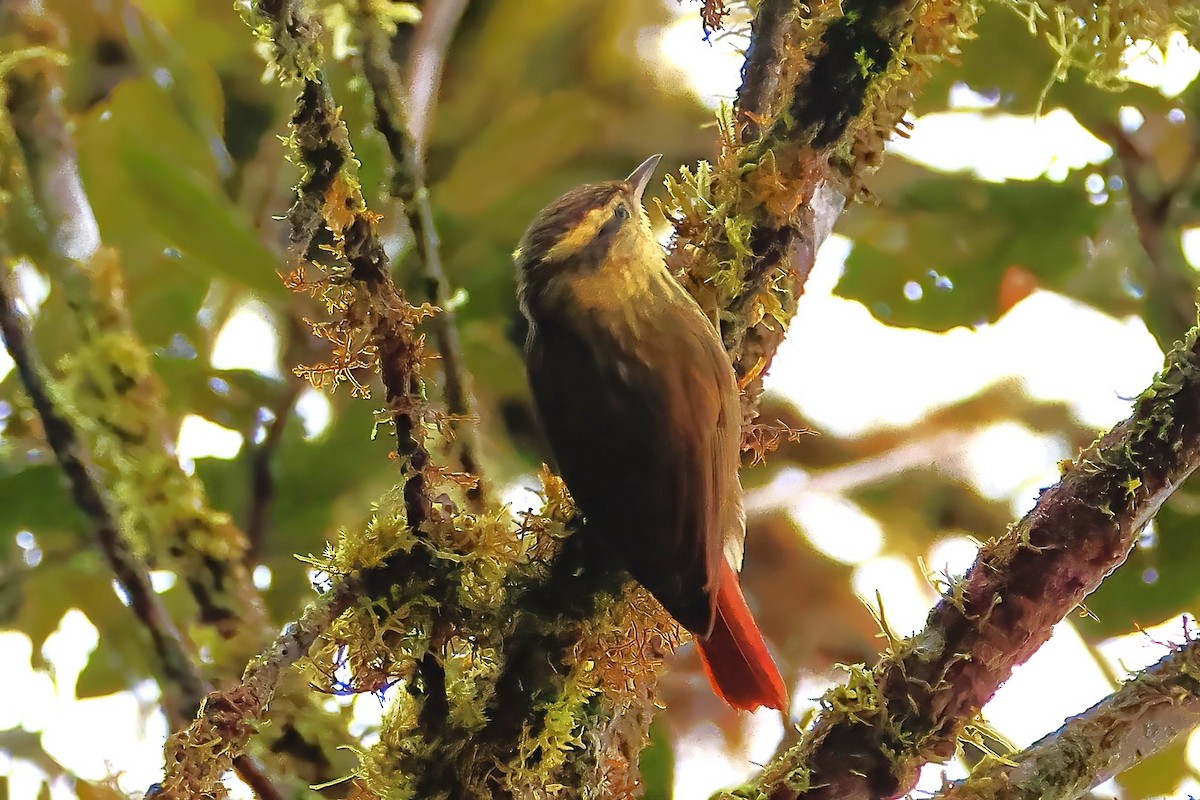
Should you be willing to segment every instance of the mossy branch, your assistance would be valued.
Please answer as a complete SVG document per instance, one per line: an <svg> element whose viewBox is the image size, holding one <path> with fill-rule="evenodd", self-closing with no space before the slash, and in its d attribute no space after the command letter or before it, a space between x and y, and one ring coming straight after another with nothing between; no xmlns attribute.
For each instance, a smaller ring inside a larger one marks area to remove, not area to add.
<svg viewBox="0 0 1200 800"><path fill-rule="evenodd" d="M154 797L158 800L189 800L223 795L221 780L226 771L243 762L246 745L262 719L286 671L307 654L317 640L363 591L357 576L345 576L309 607L299 619L287 625L269 647L247 665L241 681L230 688L209 693L204 699L196 719L188 728L169 737L166 747L167 757L164 778Z"/></svg>
<svg viewBox="0 0 1200 800"><path fill-rule="evenodd" d="M322 75L321 27L307 10L287 0L272 0L245 5L245 15L256 35L272 50L272 65L283 82L301 86L292 117L290 145L302 173L294 204L288 212L293 270L286 280L291 289L307 292L324 301L332 321L312 324L315 333L335 344L333 363L296 370L318 387L350 382L357 393L366 396L370 390L355 373L375 367L381 375L405 481L405 499L409 524L417 528L431 516L428 469L432 466L425 434L427 411L422 377L423 342L415 327L436 310L431 306L413 307L393 281L376 225L381 217L368 209L356 176L357 164L346 128Z"/></svg>
<svg viewBox="0 0 1200 800"><path fill-rule="evenodd" d="M78 432L53 397L43 369L29 343L25 326L10 287L8 267L4 265L0 274L0 335L43 426L47 440L66 476L75 502L93 526L98 543L135 615L149 635L158 665L159 681L163 692L165 708L174 729L193 716L208 688L195 660L151 584L146 567L129 546L87 460L85 446ZM254 759L240 753L229 759L225 770L234 769L248 784L255 786L261 800L281 800L282 796L271 779ZM0 252L6 261L9 254Z"/></svg>
<svg viewBox="0 0 1200 800"><path fill-rule="evenodd" d="M0 331L27 394L42 423L46 439L67 477L74 501L94 527L98 542L118 582L129 599L130 607L150 634L160 666L164 692L176 698L168 706L177 725L190 717L199 704L204 692L204 683L181 636L151 585L146 568L129 546L88 462L87 449L78 432L53 396L44 370L34 354L12 291L10 269L5 265L0 276Z"/></svg>
<svg viewBox="0 0 1200 800"><path fill-rule="evenodd" d="M1195 328L1168 356L1162 374L1138 399L1132 416L1085 450L1074 462L1066 463L1059 483L1043 492L1032 510L1002 537L984 546L974 565L931 612L924 631L894 645L878 665L825 696L824 711L800 744L778 758L752 785L770 799L896 797L912 789L923 762L951 758L960 732L1019 664L1025 662L1049 637L1054 626L1127 557L1141 530L1166 499L1200 464L1200 349Z"/></svg>
<svg viewBox="0 0 1200 800"><path fill-rule="evenodd" d="M424 440L426 413L419 375L420 341L413 329L426 310L410 307L391 282L375 232L376 217L367 210L355 178L349 137L321 77L317 24L302 8L288 3L262 4L252 9L251 25L273 50L276 66L287 81L300 83L301 92L292 121L292 145L303 174L290 216L294 259L301 265L288 282L325 299L342 351L335 356L332 382L350 381L361 391L353 370L378 362L406 476L397 497L383 500L368 530L346 535L324 565L333 575L363 569L363 596L328 630L328 645L314 662L347 666L353 690L371 690L400 682L378 744L363 756L362 782L373 791L429 797L491 791L489 787L544 777L554 759L566 763L575 742L591 728L578 718L580 709L592 704L599 668L577 679L563 704L550 704L556 715L552 725L517 726L515 737L467 762L467 751L486 718L485 709L516 609L506 587L527 583L554 537L554 522L519 529L504 515L465 515L446 505L431 503L431 488L440 480Z"/></svg>
<svg viewBox="0 0 1200 800"><path fill-rule="evenodd" d="M122 528L136 550L152 553L182 576L197 604L200 623L213 626L224 638L232 640L235 663L242 663L269 632L265 610L249 576L246 538L226 514L209 507L201 481L183 471L170 447L175 435L165 409L165 387L153 368L151 354L132 327L125 301L119 254L102 246L92 207L84 189L61 98L60 68L50 58L32 59L3 76L7 110L11 119L14 151L26 155L21 165L31 209L41 223L24 232L24 253L46 270L67 297L80 341L70 357L62 362L60 384L66 403L64 408L87 441L94 460L108 478ZM0 28L35 45L55 46L65 35L53 17L15 2L6 7Z"/></svg>
<svg viewBox="0 0 1200 800"><path fill-rule="evenodd" d="M135 559L144 551L179 574L196 602L199 622L213 627L224 639L215 653L214 673L219 680L235 680L247 659L275 633L259 594L251 582L247 538L227 514L209 506L202 482L182 469L172 449L174 429L166 409L166 388L154 370L151 354L134 329L128 313L119 253L102 245L89 199L84 190L61 96L61 75L52 59L31 60L4 75L13 127L5 136L15 144L10 152L25 154L14 176L27 211L43 224L24 227L39 234L21 241L29 257L47 270L56 287L65 293L79 337L78 345L62 363L55 391L61 412L82 439L101 475L124 543ZM343 741L315 742L312 731L333 731L329 714L306 693L279 715L263 749L272 762L285 762L283 772L299 783L329 780L327 754ZM33 42L57 43L64 35L55 17L14 2L5 8L4 28ZM174 730L193 719L207 686L193 687L179 709L170 704L175 671L164 675L163 687ZM264 797L278 795L252 759L237 755L238 772Z"/></svg>
<svg viewBox="0 0 1200 800"><path fill-rule="evenodd" d="M453 434L453 449L464 471L475 479L465 492L469 509L479 513L486 505L486 494L483 482L478 439L474 425L476 412L471 390L471 379L463 361L455 314L451 306L449 284L442 266L440 246L426 175L423 133L435 106L442 63L454 29L466 3L442 3L425 10L412 42L422 50L413 60L425 66L426 77L432 75L437 79L432 86L421 85L420 91L427 99L421 108L422 121L414 121L409 115L414 87L405 92L400 68L393 56L393 40L376 17L370 0L360 0L355 18L361 42L362 69L372 93L376 124L393 159L392 194L400 201L415 242L427 300L439 309L429 322L434 334L442 369L442 389L448 415L457 422ZM426 30L439 21L446 30L444 35L429 34Z"/></svg>
<svg viewBox="0 0 1200 800"><path fill-rule="evenodd" d="M938 795L943 800L1071 800L1085 795L1092 788L1162 750L1200 724L1200 639L1193 638L1174 648L1155 665L1130 678L1117 692L1069 720L1059 729L1017 754L1008 756L1002 761L991 757L977 767L970 777Z"/></svg>
<svg viewBox="0 0 1200 800"><path fill-rule="evenodd" d="M351 656L366 676L400 680L401 688L378 745L364 759L363 780L370 789L423 796L528 795L535 781L561 777L562 788L583 793L611 753L598 739L621 727L638 728L650 714L653 661L642 657L628 696L587 674L620 648L587 649L606 641L602 608L568 630L552 610L543 616L554 650L545 677L519 686L529 694L526 714L494 718L506 731L471 742L470 735L487 729L486 699L507 685L497 668L515 612L532 613L509 588L537 580L545 560L521 550L545 538L513 535L500 518L477 521L430 503L435 477L425 442L420 346L412 331L422 315L390 283L373 224L355 180L348 137L321 77L316 25L297 6L275 0L256 6L255 28L272 47L280 73L303 84L292 126L295 149L304 173L292 213L294 256L322 274L315 282L298 273L292 282L321 296L339 321L324 330L344 346L332 380L354 380L354 370L379 363L405 469L402 507L382 509L375 532L392 537L361 601L331 635L372 634ZM721 127L725 152L715 169L701 168L673 184L670 211L678 229L672 264L719 322L753 410L761 387L761 377L783 335L816 253L848 198L860 192L862 173L878 164L884 140L909 106L929 61L949 56L974 19L973 4L933 0L914 4L854 2L799 5L764 0L759 9L743 107ZM819 726L811 761L789 762L780 783L761 785L786 793L817 785L823 769L838 778L838 764L820 761L823 746L865 747L887 737L888 752L902 754L902 776L883 775L893 788L904 784L917 762L944 745L929 733L907 751L908 733L866 723L867 712L855 707L850 717L862 725L839 739ZM887 697L897 679L893 672L858 671L860 697ZM347 556L378 540L351 536L329 565L335 573ZM953 658L943 672L924 680L931 692L961 663ZM881 775L864 772L852 757L843 770L865 782ZM853 693L832 694L830 707L844 712ZM953 741L954 726L944 721L938 732ZM1005 613L988 606L974 621ZM637 742L620 730L613 741Z"/></svg>
<svg viewBox="0 0 1200 800"><path fill-rule="evenodd" d="M881 163L884 146L927 77L930 64L955 56L958 41L969 34L977 13L971 0L923 0L913 3L852 0L798 4L785 0L762 0L755 15L737 106L722 122L722 152L715 166L703 165L668 182L671 198L664 208L677 229L669 264L719 324L742 386L746 418L754 416L764 376L795 312L817 252L848 201L862 192L863 176Z"/></svg>

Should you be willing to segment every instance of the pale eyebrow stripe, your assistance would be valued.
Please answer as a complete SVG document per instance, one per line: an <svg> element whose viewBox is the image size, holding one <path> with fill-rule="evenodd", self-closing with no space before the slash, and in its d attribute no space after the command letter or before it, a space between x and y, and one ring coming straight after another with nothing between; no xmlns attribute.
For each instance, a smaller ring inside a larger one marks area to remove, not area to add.
<svg viewBox="0 0 1200 800"><path fill-rule="evenodd" d="M605 206L593 209L586 214L581 222L566 236L561 239L552 247L548 250L545 256L546 260L562 260L569 257L577 252L593 240L601 228L611 217L616 206L621 200L619 196L609 201Z"/></svg>

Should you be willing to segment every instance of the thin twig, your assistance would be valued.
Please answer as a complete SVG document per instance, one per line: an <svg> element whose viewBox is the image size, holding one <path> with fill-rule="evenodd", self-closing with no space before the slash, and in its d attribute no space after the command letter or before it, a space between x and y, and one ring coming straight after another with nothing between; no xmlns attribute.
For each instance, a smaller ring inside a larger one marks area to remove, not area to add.
<svg viewBox="0 0 1200 800"><path fill-rule="evenodd" d="M304 384L294 379L285 391L281 403L272 411L273 417L264 429L261 441L251 447L250 464L251 495L244 528L248 545L247 558L252 563L259 555L269 522L270 508L275 496L275 480L272 470L273 458L282 440L283 434L294 409L297 398Z"/></svg>
<svg viewBox="0 0 1200 800"><path fill-rule="evenodd" d="M1124 177L1124 184L1138 239L1149 261L1151 284L1147 289L1147 313L1143 314L1152 331L1164 346L1177 331L1190 325L1195 310L1196 292L1194 270L1187 264L1177 230L1171 218L1178 199L1188 189L1200 158L1200 148L1194 144L1182 168L1178 182L1153 196L1147 192L1145 171L1153 167L1152 161L1144 156L1137 144L1119 125L1108 123L1092 126L1093 131L1112 146Z"/></svg>
<svg viewBox="0 0 1200 800"><path fill-rule="evenodd" d="M1088 790L1162 750L1200 724L1200 640L1192 639L1173 649L1156 664L1127 681L1117 692L1066 722L1060 729L1020 752L980 767L968 778L937 796L946 800L1071 800L1085 795Z"/></svg>
<svg viewBox="0 0 1200 800"><path fill-rule="evenodd" d="M130 322L117 254L103 247L90 200L85 191L62 97L61 80L54 62L45 58L30 62L24 70L6 75L3 88L15 147L25 169L21 191L30 194L29 206L48 224L33 227L42 240L20 249L44 268L66 296L80 340L74 372L72 403L87 406L95 423L88 428L93 456L117 497L131 498L117 509L128 530L163 546L168 564L187 577L186 584L197 603L200 621L216 628L227 640L240 637L254 646L271 631L266 612L243 561L245 537L208 503L201 482L183 471L169 444L175 437L163 403L164 385L152 366L151 356ZM27 0L0 5L2 28L34 41L66 39L60 22ZM115 335L123 340L119 350L110 344ZM111 380L95 380L96 375L110 375ZM145 465L162 463L151 473Z"/></svg>
<svg viewBox="0 0 1200 800"><path fill-rule="evenodd" d="M440 311L430 321L441 359L446 408L452 419L472 421L466 425L456 424L454 448L463 469L477 480L466 492L470 509L479 513L486 505L470 377L463 360L455 313L450 306L450 290L441 259L440 247L426 175L425 142L436 102L446 51L466 4L465 0L445 0L423 6L423 16L412 41L407 97L405 101L402 77L392 54L392 45L370 12L369 3L364 3L358 16L363 42L363 70L373 94L377 127L383 135L395 164L391 191L400 200L413 235L422 269L426 296Z"/></svg>
<svg viewBox="0 0 1200 800"><path fill-rule="evenodd" d="M149 634L159 663L165 706L176 728L196 713L208 688L180 634L152 586L146 568L128 546L89 466L83 445L74 427L55 405L42 369L28 341L23 320L10 287L9 275L6 269L0 276L0 332L30 400L41 420L47 441L66 475L75 503L92 524L101 549L135 615ZM283 796L258 764L249 758L238 758L232 765L247 784L253 786L262 800L282 800Z"/></svg>
<svg viewBox="0 0 1200 800"><path fill-rule="evenodd" d="M407 101L409 128L413 149L420 162L424 162L428 136L434 116L447 54L460 20L468 5L468 0L431 0L422 4L422 19L410 44L411 49L408 62Z"/></svg>
<svg viewBox="0 0 1200 800"><path fill-rule="evenodd" d="M376 229L376 217L370 214L360 193L346 179L342 171L354 162L348 133L320 73L305 79L291 122L300 162L308 173L298 188L296 200L288 214L295 259L324 257L324 239L336 230L339 250L348 268L348 281L360 295L367 310L346 309L355 319L347 321L364 327L374 347L396 435L396 450L405 473L404 491L408 524L416 529L429 519L432 508L428 472L431 461L425 437L425 402L420 370L423 344L414 329L421 316L391 279L387 257ZM329 202L334 192L354 191L356 195L343 201L356 210L345 218L340 216L344 210ZM288 4L286 18L296 24L316 26ZM336 221L330 218L331 213L340 214Z"/></svg>
<svg viewBox="0 0 1200 800"><path fill-rule="evenodd" d="M912 469L936 465L946 469L964 452L964 443L970 438L970 432L962 430L947 430L903 443L881 453L808 476L782 474L770 483L746 494L744 504L748 515L761 515L794 505L798 497L821 496L846 496L861 488L895 476Z"/></svg>

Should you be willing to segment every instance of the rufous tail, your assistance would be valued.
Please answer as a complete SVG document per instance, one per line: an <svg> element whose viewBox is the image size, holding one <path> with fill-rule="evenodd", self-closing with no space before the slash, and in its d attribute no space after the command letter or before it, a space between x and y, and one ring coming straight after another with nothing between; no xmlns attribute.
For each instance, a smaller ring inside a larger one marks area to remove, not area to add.
<svg viewBox="0 0 1200 800"><path fill-rule="evenodd" d="M783 711L787 706L787 696L783 681L744 599L736 572L728 563L723 563L723 569L719 576L714 627L710 635L703 639L697 637L696 642L703 666L716 694L734 708L751 711L763 706Z"/></svg>

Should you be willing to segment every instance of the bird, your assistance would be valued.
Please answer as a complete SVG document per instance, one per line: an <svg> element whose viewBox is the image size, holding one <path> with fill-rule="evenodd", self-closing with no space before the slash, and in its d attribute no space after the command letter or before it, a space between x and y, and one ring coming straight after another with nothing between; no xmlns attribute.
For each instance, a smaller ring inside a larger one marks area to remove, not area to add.
<svg viewBox="0 0 1200 800"><path fill-rule="evenodd" d="M528 324L525 346L526 369L537 415L553 460L584 520L578 536L645 587L678 623L693 634L704 669L716 694L737 710L786 709L787 696L783 681L744 598L738 578L746 535L739 472L742 413L735 374L714 324L668 270L663 249L655 237L641 199L661 156L648 158L625 179L578 185L537 213L515 250L519 304Z"/></svg>

